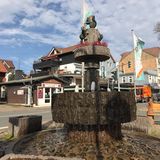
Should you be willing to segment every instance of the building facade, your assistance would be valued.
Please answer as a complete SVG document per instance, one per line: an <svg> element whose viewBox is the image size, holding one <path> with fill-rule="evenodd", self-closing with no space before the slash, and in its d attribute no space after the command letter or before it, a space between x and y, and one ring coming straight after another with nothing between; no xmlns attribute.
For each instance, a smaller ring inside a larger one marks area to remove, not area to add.
<svg viewBox="0 0 160 160"><path fill-rule="evenodd" d="M56 74L60 77L69 82L69 87L70 85L72 90L73 88L73 87L81 89L82 85L82 64L75 61L74 55L74 51L79 47L79 45L75 45L70 47L64 48L52 48L52 50L46 55L40 58L38 61L34 62L33 67L35 73L38 74L46 74L46 72L50 73L51 74ZM112 57L108 60L100 63L100 67L99 71L101 79L103 79L105 82L106 84L106 80L111 78L112 74L111 71L115 66L115 62L112 56L110 56Z"/></svg>
<svg viewBox="0 0 160 160"><path fill-rule="evenodd" d="M4 82L9 80L9 76L14 73L15 67L12 61L10 60L0 59L0 82Z"/></svg>
<svg viewBox="0 0 160 160"><path fill-rule="evenodd" d="M160 48L158 47L153 47L155 48L151 48L143 49L142 56L142 63L144 75L144 81L138 82L136 83L140 83L139 85L145 84L149 84L151 85L156 83L156 84L160 86L160 74L159 74L160 69L159 60ZM135 67L134 55L133 51L129 51L131 52L126 52L121 55L121 59L119 63L119 69L121 73L120 74L120 83L133 83L135 82L134 73Z"/></svg>
<svg viewBox="0 0 160 160"><path fill-rule="evenodd" d="M43 76L18 80L16 80L5 82L1 82L0 85L1 91L0 89L1 95L6 95L6 103L23 105L28 106L51 106L51 103L52 95L55 94L63 92L63 87L65 82L61 79L56 76L52 75L45 75L47 76Z"/></svg>
<svg viewBox="0 0 160 160"><path fill-rule="evenodd" d="M106 78L104 79L112 78L112 72L116 67L116 63L113 57L111 56L108 60L101 62L100 63L100 72L99 73L101 78Z"/></svg>

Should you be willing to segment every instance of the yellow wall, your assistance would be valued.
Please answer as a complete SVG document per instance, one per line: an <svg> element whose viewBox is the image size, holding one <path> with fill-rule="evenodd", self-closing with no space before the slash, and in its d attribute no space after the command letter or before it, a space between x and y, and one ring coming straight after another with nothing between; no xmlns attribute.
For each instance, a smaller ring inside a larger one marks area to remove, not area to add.
<svg viewBox="0 0 160 160"><path fill-rule="evenodd" d="M121 71L123 71L125 73L129 73L134 72L134 58L133 54L134 56L133 52L129 52L131 53L129 54L125 57L122 60L122 57L119 64L120 70ZM143 52L142 55L142 63L144 71L150 69L155 69L156 71L157 67L156 57L153 56L145 52ZM128 68L128 64L129 60L131 62L131 66L132 67Z"/></svg>

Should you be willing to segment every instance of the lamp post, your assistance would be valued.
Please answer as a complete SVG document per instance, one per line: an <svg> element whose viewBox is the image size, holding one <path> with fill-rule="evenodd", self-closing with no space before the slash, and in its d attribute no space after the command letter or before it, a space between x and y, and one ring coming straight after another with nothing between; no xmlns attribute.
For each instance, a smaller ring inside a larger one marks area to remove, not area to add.
<svg viewBox="0 0 160 160"><path fill-rule="evenodd" d="M116 66L117 74L117 78L118 88L118 92L120 92L120 84L119 71L119 62L116 62Z"/></svg>

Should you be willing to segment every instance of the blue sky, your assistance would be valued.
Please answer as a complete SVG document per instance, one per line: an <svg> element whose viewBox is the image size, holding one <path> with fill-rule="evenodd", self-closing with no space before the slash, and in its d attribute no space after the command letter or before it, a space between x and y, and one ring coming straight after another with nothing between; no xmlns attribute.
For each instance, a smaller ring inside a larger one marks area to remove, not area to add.
<svg viewBox="0 0 160 160"><path fill-rule="evenodd" d="M27 73L31 70L33 61L48 53L52 47L67 47L79 43L79 38L81 23L81 0L0 0L0 58L10 59L13 60L16 67L22 69ZM131 33L131 29L134 29L137 34L145 41L145 48L151 47L160 46L160 42L157 40L157 36L153 30L156 23L160 21L160 13L159 9L160 5L160 1L158 0L86 0L96 17L99 31L103 34L104 38L103 40L107 41L112 54L116 61L120 60L120 55L124 52L132 49L133 45Z"/></svg>

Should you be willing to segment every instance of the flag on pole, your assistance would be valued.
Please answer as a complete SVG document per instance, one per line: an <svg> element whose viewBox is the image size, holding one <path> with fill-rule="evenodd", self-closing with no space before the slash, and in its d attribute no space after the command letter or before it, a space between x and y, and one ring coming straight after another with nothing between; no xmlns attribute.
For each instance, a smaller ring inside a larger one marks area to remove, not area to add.
<svg viewBox="0 0 160 160"><path fill-rule="evenodd" d="M141 61L142 57L142 52L144 45L144 41L133 32L134 49L135 65L135 80L144 80L144 75L143 70L142 59Z"/></svg>
<svg viewBox="0 0 160 160"><path fill-rule="evenodd" d="M87 18L92 15L92 12L88 4L88 2L87 4L85 0L83 0L82 3L82 25L84 25L86 21Z"/></svg>

